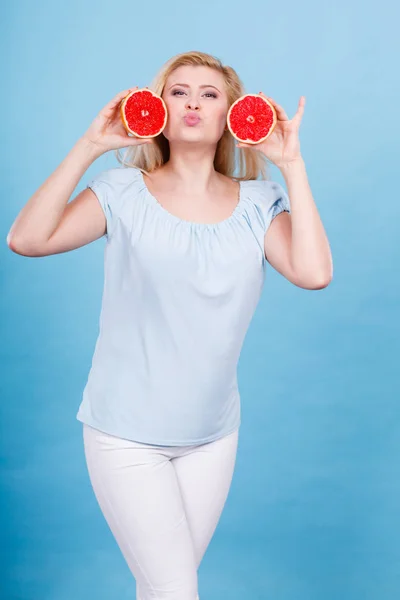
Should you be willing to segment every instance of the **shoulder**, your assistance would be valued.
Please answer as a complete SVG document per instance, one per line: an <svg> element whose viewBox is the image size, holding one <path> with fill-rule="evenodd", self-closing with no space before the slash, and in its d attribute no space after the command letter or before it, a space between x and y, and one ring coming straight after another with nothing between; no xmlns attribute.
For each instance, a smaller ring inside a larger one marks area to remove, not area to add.
<svg viewBox="0 0 400 600"><path fill-rule="evenodd" d="M99 172L89 180L86 187L91 189L96 195L107 219L107 236L110 237L117 221L120 220L130 219L131 213L135 204L132 199L136 197L141 188L141 171L135 167L116 167L118 168L105 169Z"/></svg>
<svg viewBox="0 0 400 600"><path fill-rule="evenodd" d="M135 167L117 167L115 168L105 169L99 172L91 179L90 184L99 185L103 183L112 186L121 186L129 184L138 180L141 174L140 170Z"/></svg>
<svg viewBox="0 0 400 600"><path fill-rule="evenodd" d="M274 217L281 212L285 211L290 213L290 203L288 195L282 185L275 181L267 180L244 180L242 183L243 195L257 215L257 221L261 221L265 231Z"/></svg>
<svg viewBox="0 0 400 600"><path fill-rule="evenodd" d="M244 194L247 198L255 204L269 209L277 202L279 201L284 204L286 208L289 208L289 199L287 193L281 184L275 181L267 180L245 180L241 182Z"/></svg>
<svg viewBox="0 0 400 600"><path fill-rule="evenodd" d="M91 188L96 194L105 203L116 206L122 205L126 198L132 198L133 194L140 189L141 183L141 171L135 167L117 167L115 168L105 169L99 172L89 180L86 187Z"/></svg>
<svg viewBox="0 0 400 600"><path fill-rule="evenodd" d="M271 196L275 197L280 194L285 193L283 188L278 182L270 180L258 180L252 179L250 180L243 180L242 185L248 194L250 194L256 198L260 197Z"/></svg>

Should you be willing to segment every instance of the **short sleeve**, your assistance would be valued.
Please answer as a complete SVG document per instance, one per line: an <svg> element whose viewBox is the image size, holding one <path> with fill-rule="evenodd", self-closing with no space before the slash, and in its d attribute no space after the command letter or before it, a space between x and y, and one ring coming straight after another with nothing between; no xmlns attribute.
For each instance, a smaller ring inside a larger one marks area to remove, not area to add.
<svg viewBox="0 0 400 600"><path fill-rule="evenodd" d="M129 198L130 186L137 177L137 170L133 168L118 168L104 170L99 173L87 184L86 188L90 188L96 195L106 218L106 236L108 240L112 235L117 222L121 216L126 199Z"/></svg>
<svg viewBox="0 0 400 600"><path fill-rule="evenodd" d="M261 207L264 219L264 232L266 232L274 218L282 212L291 212L288 195L282 186L277 182L266 180L268 181L260 181L260 191L261 195L260 200Z"/></svg>
<svg viewBox="0 0 400 600"><path fill-rule="evenodd" d="M100 205L106 218L107 227L106 237L109 237L112 231L114 223L114 209L116 201L116 192L113 177L113 169L103 171L98 174L88 183L86 187L92 189L98 199Z"/></svg>

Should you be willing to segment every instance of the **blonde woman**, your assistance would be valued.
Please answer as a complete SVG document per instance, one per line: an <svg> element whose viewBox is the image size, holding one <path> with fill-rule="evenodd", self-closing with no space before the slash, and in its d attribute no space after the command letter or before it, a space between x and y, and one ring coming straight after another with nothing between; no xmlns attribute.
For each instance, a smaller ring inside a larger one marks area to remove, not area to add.
<svg viewBox="0 0 400 600"><path fill-rule="evenodd" d="M83 423L84 446L89 475L98 504L136 580L138 600L194 600L199 597L197 571L217 525L227 497L234 471L240 422L240 400L236 372L241 347L262 290L267 261L294 285L313 290L327 286L333 274L328 241L310 190L297 136L304 108L303 96L292 121L272 98L279 119L273 134L259 146L236 144L226 125L228 108L245 91L236 71L209 54L193 51L170 58L149 88L162 96L168 109L168 123L163 133L153 139L139 139L126 135L119 114L121 102L130 90L121 91L101 111L64 160L35 193L16 218L7 239L10 248L18 254L37 257L71 251L106 235L105 276L99 334L77 419ZM121 166L102 171L72 201L68 202L78 182L95 159L113 149ZM266 177L267 159L282 171L289 191ZM119 148L127 148L125 159L119 156Z"/></svg>

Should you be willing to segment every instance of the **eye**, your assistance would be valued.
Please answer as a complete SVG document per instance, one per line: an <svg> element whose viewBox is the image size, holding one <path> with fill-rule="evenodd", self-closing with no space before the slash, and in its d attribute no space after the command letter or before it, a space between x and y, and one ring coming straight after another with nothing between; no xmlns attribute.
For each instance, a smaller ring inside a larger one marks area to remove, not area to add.
<svg viewBox="0 0 400 600"><path fill-rule="evenodd" d="M206 96L210 96L216 98L217 98L217 94L213 92L206 92L205 94ZM174 90L172 93L172 95L176 95L181 93L185 93L181 90Z"/></svg>

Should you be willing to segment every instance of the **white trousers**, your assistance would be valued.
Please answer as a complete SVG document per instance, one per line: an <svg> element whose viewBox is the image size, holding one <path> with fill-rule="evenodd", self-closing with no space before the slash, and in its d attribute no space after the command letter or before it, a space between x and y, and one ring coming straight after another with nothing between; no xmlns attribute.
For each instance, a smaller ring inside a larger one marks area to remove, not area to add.
<svg viewBox="0 0 400 600"><path fill-rule="evenodd" d="M197 571L217 525L229 492L235 464L238 441L238 430L215 441L195 446L156 446L127 440L101 432L84 424L83 431L85 454L90 480L99 506L136 581L136 600L199 600Z"/></svg>

